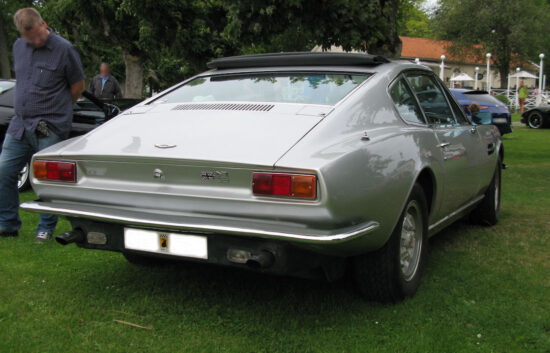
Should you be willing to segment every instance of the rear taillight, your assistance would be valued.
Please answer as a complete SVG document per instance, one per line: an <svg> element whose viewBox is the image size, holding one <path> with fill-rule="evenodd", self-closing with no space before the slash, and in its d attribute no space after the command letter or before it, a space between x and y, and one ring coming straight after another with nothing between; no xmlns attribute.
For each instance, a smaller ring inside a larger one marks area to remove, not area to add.
<svg viewBox="0 0 550 353"><path fill-rule="evenodd" d="M253 173L253 193L257 195L286 197L306 199L315 199L316 195L316 177L312 175L300 174L274 173Z"/></svg>
<svg viewBox="0 0 550 353"><path fill-rule="evenodd" d="M481 110L485 109L489 109L489 106L485 106L481 105L480 108Z"/></svg>
<svg viewBox="0 0 550 353"><path fill-rule="evenodd" d="M33 171L35 179L44 180L55 181L72 182L76 182L76 166L74 162L45 161L43 160L35 160L33 164Z"/></svg>

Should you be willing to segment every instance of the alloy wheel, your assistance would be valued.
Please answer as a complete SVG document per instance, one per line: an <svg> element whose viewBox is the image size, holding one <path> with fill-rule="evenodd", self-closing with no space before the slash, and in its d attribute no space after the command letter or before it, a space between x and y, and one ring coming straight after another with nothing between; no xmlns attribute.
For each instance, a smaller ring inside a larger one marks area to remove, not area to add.
<svg viewBox="0 0 550 353"><path fill-rule="evenodd" d="M528 121L529 127L534 129L538 129L542 127L542 121L543 123L542 117L540 114L536 113L533 113L529 115Z"/></svg>
<svg viewBox="0 0 550 353"><path fill-rule="evenodd" d="M400 243L400 249L399 258L401 271L405 281L410 281L416 274L420 262L423 236L423 220L419 205L415 200L411 200L407 206L402 225Z"/></svg>

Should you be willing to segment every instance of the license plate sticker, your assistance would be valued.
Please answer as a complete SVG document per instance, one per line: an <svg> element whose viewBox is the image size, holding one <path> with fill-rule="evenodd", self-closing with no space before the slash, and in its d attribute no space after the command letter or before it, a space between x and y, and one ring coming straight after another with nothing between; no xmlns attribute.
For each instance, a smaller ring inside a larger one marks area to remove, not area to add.
<svg viewBox="0 0 550 353"><path fill-rule="evenodd" d="M203 236L199 236L186 234L172 233L154 231L129 228L124 228L124 245L126 249L144 251L148 252L204 259L208 259L208 253L207 238Z"/></svg>

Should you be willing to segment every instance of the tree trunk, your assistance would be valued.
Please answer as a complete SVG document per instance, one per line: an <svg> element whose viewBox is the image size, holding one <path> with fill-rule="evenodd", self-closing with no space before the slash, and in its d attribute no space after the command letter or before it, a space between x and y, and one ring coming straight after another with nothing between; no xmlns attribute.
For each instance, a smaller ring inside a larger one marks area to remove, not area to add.
<svg viewBox="0 0 550 353"><path fill-rule="evenodd" d="M380 55L391 58L398 58L401 56L402 44L398 34L397 23L397 15L398 13L400 0L379 0L379 9L380 13L379 16L385 18L386 26L382 31L386 37L385 40L379 40L375 43L369 45L366 51L370 54Z"/></svg>
<svg viewBox="0 0 550 353"><path fill-rule="evenodd" d="M508 70L501 68L499 69L500 79L500 87L502 88L506 88L507 86L507 82L508 78L509 70Z"/></svg>
<svg viewBox="0 0 550 353"><path fill-rule="evenodd" d="M123 50L123 59L125 63L125 79L124 96L127 98L142 98L143 80L143 70L141 61L140 57L131 55L127 50Z"/></svg>
<svg viewBox="0 0 550 353"><path fill-rule="evenodd" d="M11 78L11 72L10 67L8 47L7 42L7 38L3 16L0 16L0 77L7 79Z"/></svg>

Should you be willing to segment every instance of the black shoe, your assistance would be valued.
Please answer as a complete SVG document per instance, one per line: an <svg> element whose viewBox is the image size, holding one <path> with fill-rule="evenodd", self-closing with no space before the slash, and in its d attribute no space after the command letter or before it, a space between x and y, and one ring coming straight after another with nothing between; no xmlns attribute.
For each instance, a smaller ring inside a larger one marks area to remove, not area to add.
<svg viewBox="0 0 550 353"><path fill-rule="evenodd" d="M4 231L0 232L0 237L6 237L4 238L11 237L17 237L18 235L18 231L8 232L2 232Z"/></svg>

